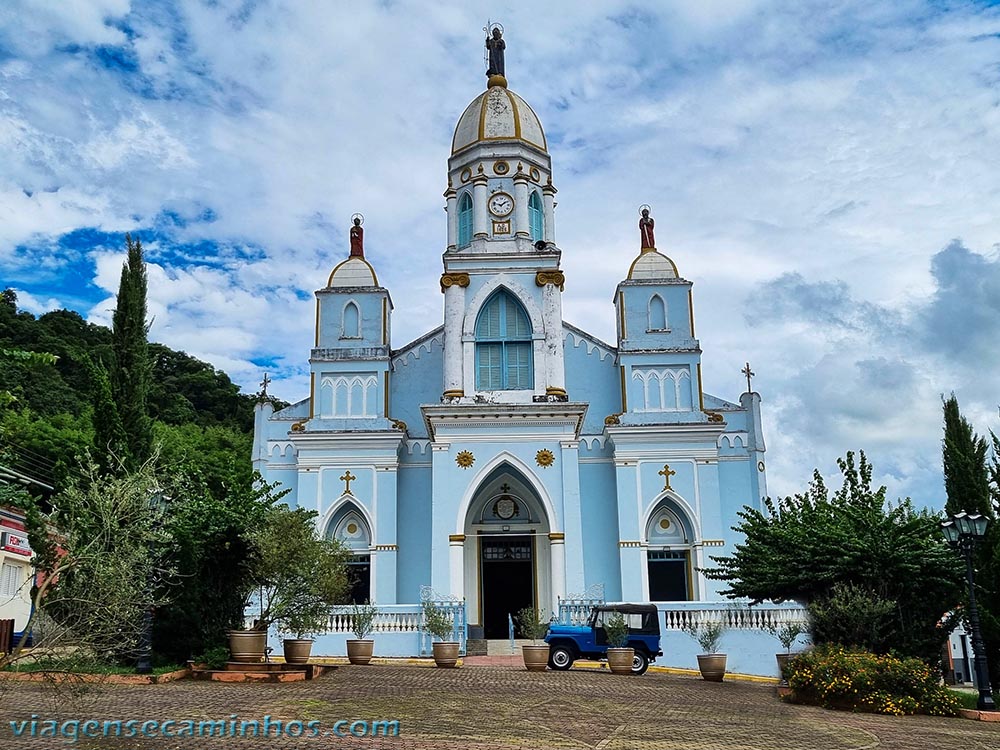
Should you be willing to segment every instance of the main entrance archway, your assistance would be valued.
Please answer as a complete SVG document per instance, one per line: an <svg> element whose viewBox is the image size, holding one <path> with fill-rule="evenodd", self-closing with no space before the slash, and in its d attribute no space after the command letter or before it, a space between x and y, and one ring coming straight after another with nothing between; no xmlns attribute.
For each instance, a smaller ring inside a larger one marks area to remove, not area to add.
<svg viewBox="0 0 1000 750"><path fill-rule="evenodd" d="M549 537L550 526L541 501L531 484L517 468L503 462L484 478L475 494L466 519L464 564L465 588L471 625L479 625L486 639L506 639L509 632L509 617L515 617L520 609L531 607L547 610L551 595L551 559Z"/></svg>

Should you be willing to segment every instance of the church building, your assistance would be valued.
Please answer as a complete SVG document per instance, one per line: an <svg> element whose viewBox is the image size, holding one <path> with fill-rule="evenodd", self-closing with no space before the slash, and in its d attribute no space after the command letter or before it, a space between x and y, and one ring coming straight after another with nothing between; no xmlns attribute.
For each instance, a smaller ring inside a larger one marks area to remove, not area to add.
<svg viewBox="0 0 1000 750"><path fill-rule="evenodd" d="M311 385L301 401L276 412L266 399L257 406L252 464L266 480L290 489L286 502L317 511L321 531L353 549L354 600L386 605L420 602L422 586L464 602L470 637L507 638L508 615L528 606L555 613L561 600L603 587L605 600L662 603L718 601L721 585L698 573L710 555L732 553L738 512L744 505L759 506L766 492L759 395L749 391L730 401L704 392L692 283L682 276L683 252L656 246L653 218L644 206L635 235L635 257L621 261L621 281L607 292L618 335L611 344L563 320L563 293L572 293L572 278L564 275L555 227L556 170L542 124L530 105L507 86L502 47L492 46L487 87L459 114L443 179L448 238L442 257L443 321L406 345L392 340L393 299L379 280L379 268L365 257L362 219L353 221L350 252L316 293L315 343L308 355Z"/></svg>

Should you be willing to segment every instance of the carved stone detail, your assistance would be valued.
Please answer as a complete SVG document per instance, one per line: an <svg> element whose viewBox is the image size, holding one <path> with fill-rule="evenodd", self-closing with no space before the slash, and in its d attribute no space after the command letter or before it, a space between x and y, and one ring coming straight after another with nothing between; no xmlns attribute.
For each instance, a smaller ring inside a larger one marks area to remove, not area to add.
<svg viewBox="0 0 1000 750"><path fill-rule="evenodd" d="M564 291L565 277L562 271L540 271L536 273L535 282L537 286L542 287L548 284L552 284L558 286L561 291Z"/></svg>
<svg viewBox="0 0 1000 750"><path fill-rule="evenodd" d="M468 273L461 272L457 273L448 273L442 274L440 281L441 291L443 292L448 288L454 285L457 285L464 288L469 286L470 282L470 278Z"/></svg>

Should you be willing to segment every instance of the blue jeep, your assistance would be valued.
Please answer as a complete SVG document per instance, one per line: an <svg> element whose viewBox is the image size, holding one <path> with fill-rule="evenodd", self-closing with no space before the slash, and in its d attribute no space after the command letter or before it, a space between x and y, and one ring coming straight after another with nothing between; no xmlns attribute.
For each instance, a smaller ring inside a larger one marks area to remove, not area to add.
<svg viewBox="0 0 1000 750"><path fill-rule="evenodd" d="M650 662L661 655L658 611L654 605L618 604L597 606L593 610L586 625L577 626L552 623L545 638L550 647L549 667L555 670L567 670L579 658L605 659L608 646L604 623L615 613L621 613L629 627L629 638L627 646L634 649L632 673L639 675L645 673Z"/></svg>

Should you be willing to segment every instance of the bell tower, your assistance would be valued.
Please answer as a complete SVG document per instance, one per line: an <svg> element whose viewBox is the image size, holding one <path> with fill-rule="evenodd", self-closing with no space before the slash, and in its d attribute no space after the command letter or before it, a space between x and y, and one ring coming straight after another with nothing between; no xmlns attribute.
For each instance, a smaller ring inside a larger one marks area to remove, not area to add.
<svg viewBox="0 0 1000 750"><path fill-rule="evenodd" d="M546 139L539 118L525 100L508 88L504 62L506 45L500 25L494 24L486 39L489 61L487 87L462 113L454 132L445 193L447 218L447 241L441 287L445 296L443 401L482 398L510 403L567 400L563 362L561 295L565 280L560 268L561 253L555 243L555 189Z"/></svg>

